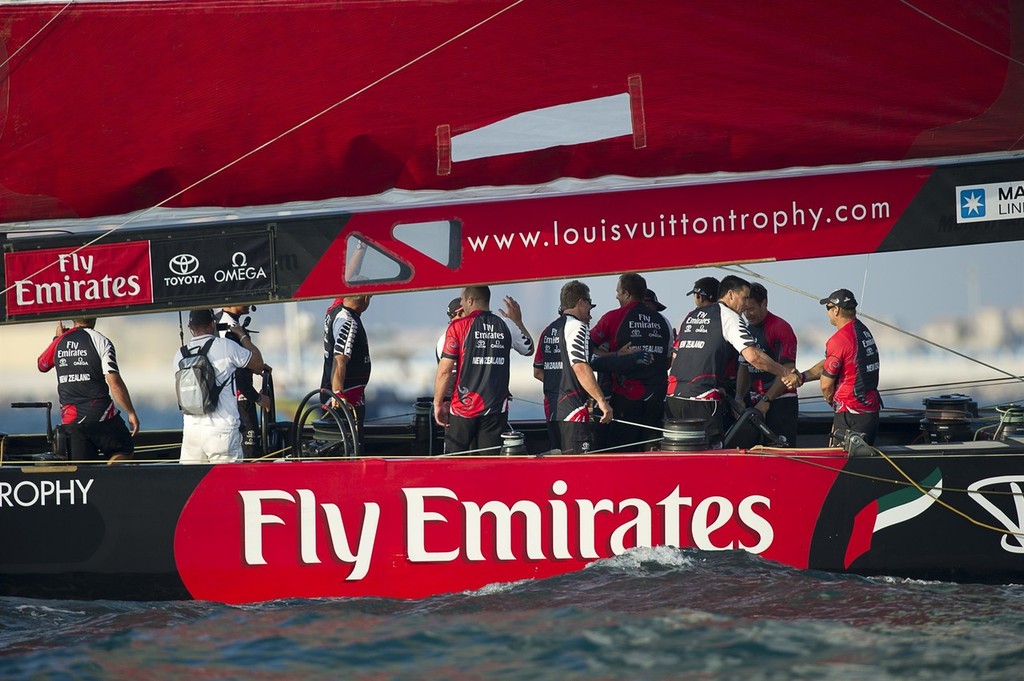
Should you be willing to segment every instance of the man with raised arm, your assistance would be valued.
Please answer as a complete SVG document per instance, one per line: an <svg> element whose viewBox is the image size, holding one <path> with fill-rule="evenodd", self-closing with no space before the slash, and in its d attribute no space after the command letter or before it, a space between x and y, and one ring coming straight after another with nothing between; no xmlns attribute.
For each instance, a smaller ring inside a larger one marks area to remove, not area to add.
<svg viewBox="0 0 1024 681"><path fill-rule="evenodd" d="M132 439L139 431L140 423L127 388L119 372L114 347L110 340L95 330L96 318L74 318L72 328L68 329L59 321L51 343L37 359L37 368L44 373L56 368L62 422L69 437L69 455L72 460L101 460L106 456L108 463L132 457L134 450ZM116 406L124 410L131 428L130 433Z"/></svg>
<svg viewBox="0 0 1024 681"><path fill-rule="evenodd" d="M501 445L501 434L507 425L509 399L510 355L511 348L525 356L533 355L533 339L523 323L520 305L508 295L504 300L507 309L499 310L501 317L490 311L490 289L486 286L470 286L463 290L460 300L464 316L453 321L447 329L444 347L437 369L433 404L436 423L445 427L446 453L475 452L482 449L484 454L496 454ZM451 410L446 409L445 395L451 393ZM509 318L517 328L512 330L502 317ZM454 390L448 390L454 376L455 385Z"/></svg>
<svg viewBox="0 0 1024 681"><path fill-rule="evenodd" d="M257 406L268 411L271 407L270 398L254 388L252 372L244 367L236 370L234 378L234 389L239 415L243 454L245 458L256 458L262 455L262 447L257 410ZM241 333L248 335L248 317L243 325L242 316L250 313L254 307L249 305L236 305L223 307L215 316L219 335L241 345L241 339L233 329L239 329ZM264 369L269 371L270 366L265 364Z"/></svg>

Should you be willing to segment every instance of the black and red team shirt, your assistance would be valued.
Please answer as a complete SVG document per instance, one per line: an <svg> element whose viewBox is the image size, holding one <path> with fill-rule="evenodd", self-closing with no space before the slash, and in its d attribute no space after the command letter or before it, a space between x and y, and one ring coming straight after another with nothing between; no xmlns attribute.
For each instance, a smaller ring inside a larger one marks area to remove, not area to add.
<svg viewBox="0 0 1024 681"><path fill-rule="evenodd" d="M344 399L354 406L363 406L365 389L371 374L371 361L366 332L361 322L359 314L337 302L329 309L324 320L324 364L322 376L321 387L329 391L332 389L332 375L335 355L344 355L348 357L342 391Z"/></svg>
<svg viewBox="0 0 1024 681"><path fill-rule="evenodd" d="M640 303L635 302L607 312L590 331L590 338L594 345L599 347L607 343L610 352L615 352L628 343L636 350L651 353L654 361L649 365L636 364L627 372L612 374L612 391L631 400L644 400L655 394L664 394L666 387L666 372L669 366L672 329L664 316Z"/></svg>
<svg viewBox="0 0 1024 681"><path fill-rule="evenodd" d="M723 386L728 365L746 347L755 345L755 341L749 332L745 321L740 315L722 303L694 309L686 315L677 335L676 345L676 358L671 367L668 382L668 394L679 398L710 400L721 400L727 397Z"/></svg>
<svg viewBox="0 0 1024 681"><path fill-rule="evenodd" d="M878 387L880 362L875 341L871 333L859 319L855 319L835 332L826 343L826 355L823 370L824 375L836 380L836 384L833 401L836 412L869 413L880 411L881 403Z"/></svg>
<svg viewBox="0 0 1024 681"><path fill-rule="evenodd" d="M571 314L566 314L563 318L563 341L560 345L559 352L564 369L561 373L555 415L556 421L586 422L590 420L588 406L589 395L581 384L572 367L578 363L589 363L590 351L590 331L588 325Z"/></svg>
<svg viewBox="0 0 1024 681"><path fill-rule="evenodd" d="M467 316L453 321L447 329L442 357L454 360L456 364L455 388L452 396L451 413L464 418L469 418L508 411L510 367L510 352L513 348L520 354L530 357L534 352L532 340L517 330L512 331L502 318L489 311L475 311Z"/></svg>
<svg viewBox="0 0 1024 681"><path fill-rule="evenodd" d="M758 348L779 364L796 364L797 338L790 324L769 311L761 324L747 324L748 330ZM767 392L777 378L773 373L756 368L740 356L739 362L747 366L750 382L750 395L755 403ZM796 395L796 389L788 389L775 399Z"/></svg>
<svg viewBox="0 0 1024 681"><path fill-rule="evenodd" d="M103 335L90 328L76 327L57 337L38 358L37 364L39 371L46 372L55 367L58 385L58 395L64 424L82 424L102 422L119 414L110 395L106 374L119 373L113 344Z"/></svg>
<svg viewBox="0 0 1024 681"><path fill-rule="evenodd" d="M549 421L554 420L555 407L557 403L563 365L560 342L565 324L565 316L561 315L557 319L546 327L540 335L534 360L534 368L542 370L543 374L542 384L543 388L545 419Z"/></svg>

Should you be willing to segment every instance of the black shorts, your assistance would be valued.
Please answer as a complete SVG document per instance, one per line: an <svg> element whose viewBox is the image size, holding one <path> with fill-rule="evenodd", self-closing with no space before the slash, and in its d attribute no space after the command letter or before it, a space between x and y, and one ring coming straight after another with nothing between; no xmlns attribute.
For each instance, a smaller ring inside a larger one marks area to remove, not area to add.
<svg viewBox="0 0 1024 681"><path fill-rule="evenodd" d="M454 414L450 415L449 425L445 430L445 453L452 454L462 452L470 452L477 455L490 456L499 456L502 444L501 434L507 430L507 413L503 412L470 418L465 418Z"/></svg>
<svg viewBox="0 0 1024 681"><path fill-rule="evenodd" d="M69 458L74 461L105 460L115 454L122 454L130 458L135 450L131 434L122 418L119 414L113 418L98 422L81 424L65 424L64 428L68 436Z"/></svg>
<svg viewBox="0 0 1024 681"><path fill-rule="evenodd" d="M879 412L874 412L859 414L855 414L847 412L838 412L834 415L832 444L836 446L841 444L843 438L833 435L838 431L846 432L851 431L863 434L865 442L870 445L874 445L879 426Z"/></svg>
<svg viewBox="0 0 1024 681"><path fill-rule="evenodd" d="M595 428L593 422L574 422L562 421L557 423L560 431L561 448L562 454L586 454L596 449L595 434Z"/></svg>

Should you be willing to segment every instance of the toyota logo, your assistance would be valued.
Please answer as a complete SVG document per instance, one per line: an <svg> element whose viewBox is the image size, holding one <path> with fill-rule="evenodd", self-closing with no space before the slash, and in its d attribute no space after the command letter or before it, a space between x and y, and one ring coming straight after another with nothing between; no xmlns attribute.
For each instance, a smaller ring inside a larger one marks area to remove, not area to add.
<svg viewBox="0 0 1024 681"><path fill-rule="evenodd" d="M191 254L184 253L172 257L169 262L169 269L174 273L181 276L192 274L199 268L199 261L197 257Z"/></svg>

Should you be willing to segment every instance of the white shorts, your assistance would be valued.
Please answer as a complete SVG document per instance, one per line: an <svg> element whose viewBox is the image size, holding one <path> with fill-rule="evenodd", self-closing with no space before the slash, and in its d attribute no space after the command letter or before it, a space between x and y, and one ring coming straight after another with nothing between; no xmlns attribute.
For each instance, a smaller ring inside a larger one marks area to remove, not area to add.
<svg viewBox="0 0 1024 681"><path fill-rule="evenodd" d="M216 463L228 463L241 461L243 457L241 439L241 435L236 425L228 426L217 424L205 424L191 423L184 426L180 463L185 464Z"/></svg>

